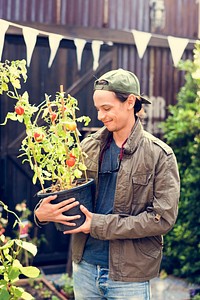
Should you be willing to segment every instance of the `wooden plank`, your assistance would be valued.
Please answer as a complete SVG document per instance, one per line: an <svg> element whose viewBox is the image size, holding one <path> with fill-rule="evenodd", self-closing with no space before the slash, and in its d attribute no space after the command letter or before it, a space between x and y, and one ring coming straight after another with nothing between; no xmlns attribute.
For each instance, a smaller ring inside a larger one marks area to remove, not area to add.
<svg viewBox="0 0 200 300"><path fill-rule="evenodd" d="M56 24L50 25L37 23L21 22L15 22L16 24L33 28L38 29L36 30L52 33L63 35L66 39L70 39L79 38L86 39L87 41L98 40L102 40L105 42L110 42L123 44L127 44L136 45L131 31L118 30L112 29L101 28L79 27L59 25L54 25ZM169 48L167 37L163 36L155 35L151 38L148 46L156 47ZM22 35L22 29L14 26L10 26L6 34L17 35ZM192 50L194 47L194 41L190 41L186 48ZM43 36L45 34L39 34Z"/></svg>

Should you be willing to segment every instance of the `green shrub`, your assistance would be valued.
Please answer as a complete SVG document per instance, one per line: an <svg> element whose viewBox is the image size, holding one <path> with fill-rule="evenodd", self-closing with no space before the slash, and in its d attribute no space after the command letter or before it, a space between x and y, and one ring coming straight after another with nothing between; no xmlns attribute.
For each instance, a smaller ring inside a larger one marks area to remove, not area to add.
<svg viewBox="0 0 200 300"><path fill-rule="evenodd" d="M193 61L188 60L179 64L179 68L185 72L185 84L180 90L177 96L177 105L169 107L169 116L162 126L164 137L174 150L178 162L181 180L181 193L178 218L174 228L165 238L165 242L163 268L169 273L173 273L174 275L186 278L190 281L200 283L200 207L199 203L200 197L200 42L195 45Z"/></svg>

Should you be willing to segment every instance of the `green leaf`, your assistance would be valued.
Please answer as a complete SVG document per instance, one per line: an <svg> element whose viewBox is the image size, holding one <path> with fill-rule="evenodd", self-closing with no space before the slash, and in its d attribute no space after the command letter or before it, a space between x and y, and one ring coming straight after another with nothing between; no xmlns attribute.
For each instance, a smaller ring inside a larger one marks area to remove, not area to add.
<svg viewBox="0 0 200 300"><path fill-rule="evenodd" d="M18 267L10 267L8 274L8 279L12 282L16 280L14 279L17 279L20 273L20 271Z"/></svg>
<svg viewBox="0 0 200 300"><path fill-rule="evenodd" d="M22 287L18 287L13 285L11 287L11 293L14 294L14 298L10 298L13 299L21 299L22 293L23 295L24 289Z"/></svg>
<svg viewBox="0 0 200 300"><path fill-rule="evenodd" d="M43 174L46 176L51 178L52 174L51 176L51 173L45 170L43 170Z"/></svg>
<svg viewBox="0 0 200 300"><path fill-rule="evenodd" d="M6 287L4 287L0 289L0 299L5 300L9 300L10 299L10 295L7 290Z"/></svg>
<svg viewBox="0 0 200 300"><path fill-rule="evenodd" d="M83 171L84 171L88 168L84 165L86 164L80 163L79 164L79 169Z"/></svg>
<svg viewBox="0 0 200 300"><path fill-rule="evenodd" d="M21 299L28 300L33 300L34 299L32 295L29 293L25 291L24 291L21 296Z"/></svg>
<svg viewBox="0 0 200 300"><path fill-rule="evenodd" d="M17 267L19 269L23 267L19 260L17 259L16 258L13 262L13 267Z"/></svg>
<svg viewBox="0 0 200 300"><path fill-rule="evenodd" d="M82 173L79 169L75 169L74 172L74 176L77 178L81 178L82 174Z"/></svg>
<svg viewBox="0 0 200 300"><path fill-rule="evenodd" d="M22 274L30 278L37 278L39 276L40 272L41 271L37 268L32 266L27 266L29 267L22 267L20 270Z"/></svg>
<svg viewBox="0 0 200 300"><path fill-rule="evenodd" d="M6 124L8 120L9 119L10 119L14 121L18 120L17 119L17 117L15 113L11 113L9 112L6 117L4 122L1 124L0 125L6 125Z"/></svg>
<svg viewBox="0 0 200 300"><path fill-rule="evenodd" d="M0 247L0 250L5 250L3 249L11 248L13 246L14 242L13 240L9 240L7 243Z"/></svg>
<svg viewBox="0 0 200 300"><path fill-rule="evenodd" d="M37 177L37 172L35 172L33 177L32 180L33 184L35 185L37 181L38 175Z"/></svg>
<svg viewBox="0 0 200 300"><path fill-rule="evenodd" d="M0 274L4 274L3 273L5 269L5 267L4 266L0 266Z"/></svg>
<svg viewBox="0 0 200 300"><path fill-rule="evenodd" d="M2 90L4 91L8 91L8 85L4 82L2 82Z"/></svg>
<svg viewBox="0 0 200 300"><path fill-rule="evenodd" d="M26 250L32 254L34 257L37 253L37 247L33 244L29 242L24 241L16 239L14 241L17 245Z"/></svg>
<svg viewBox="0 0 200 300"><path fill-rule="evenodd" d="M19 115L18 114L17 119L20 123L23 123L24 119L23 115Z"/></svg>

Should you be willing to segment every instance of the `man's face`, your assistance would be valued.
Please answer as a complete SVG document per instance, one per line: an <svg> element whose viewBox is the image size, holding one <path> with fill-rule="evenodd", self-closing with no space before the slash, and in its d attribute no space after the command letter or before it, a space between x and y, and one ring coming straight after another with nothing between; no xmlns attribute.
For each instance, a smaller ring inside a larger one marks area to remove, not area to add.
<svg viewBox="0 0 200 300"><path fill-rule="evenodd" d="M116 132L126 128L130 126L129 119L131 123L134 121L133 112L133 106L131 105L129 100L124 101L126 102L121 102L116 96L114 92L110 91L102 90L96 90L93 95L94 103L98 113L98 119L103 122L103 123L107 128L108 130L112 132Z"/></svg>

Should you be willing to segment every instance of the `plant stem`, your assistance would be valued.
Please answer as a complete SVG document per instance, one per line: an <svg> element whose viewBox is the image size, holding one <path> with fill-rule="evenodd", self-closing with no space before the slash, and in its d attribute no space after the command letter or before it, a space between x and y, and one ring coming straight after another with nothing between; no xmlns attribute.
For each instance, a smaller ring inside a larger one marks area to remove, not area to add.
<svg viewBox="0 0 200 300"><path fill-rule="evenodd" d="M80 150L81 156L81 160L84 165L85 165L83 154L81 150L81 146L80 139L79 138L77 128L75 131L75 136L77 144ZM87 183L88 179L88 178L86 170L84 170L84 173L85 177Z"/></svg>
<svg viewBox="0 0 200 300"><path fill-rule="evenodd" d="M63 92L63 85L60 85L61 101L61 107L62 119L64 122L64 97L62 96ZM68 156L68 152L67 141L66 139L66 142L64 146L65 147L66 157ZM62 127L65 134L66 136L67 134L67 130L65 124L63 124ZM71 179L71 175L70 177L70 182L67 182L67 188L71 187L72 184ZM67 166L63 164L65 169L66 168L67 168L69 173L71 173L71 171L70 167Z"/></svg>

